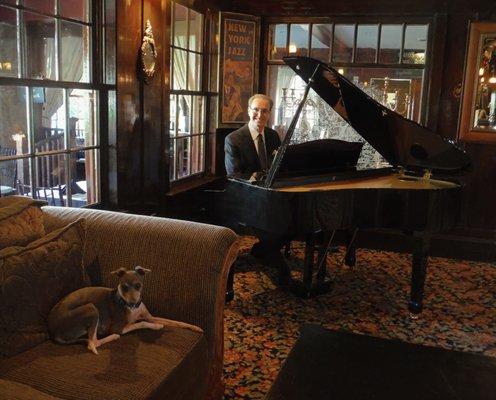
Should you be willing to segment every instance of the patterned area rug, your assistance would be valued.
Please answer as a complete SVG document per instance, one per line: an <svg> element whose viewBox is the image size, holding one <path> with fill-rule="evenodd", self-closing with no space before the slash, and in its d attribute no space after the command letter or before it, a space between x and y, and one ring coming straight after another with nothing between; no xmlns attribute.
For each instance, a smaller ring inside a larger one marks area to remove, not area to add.
<svg viewBox="0 0 496 400"><path fill-rule="evenodd" d="M390 252L358 249L356 266L351 268L342 264L344 248L328 255L328 272L334 282L332 292L307 300L302 300L276 287L272 282L276 277L276 271L261 265L248 252L254 242L254 238L246 237L242 241L240 255L237 259L235 281L235 298L225 309L225 358L224 377L226 385L225 399L262 399L268 391L297 337L300 325L306 322L321 324L330 329L340 330L415 343L483 354L496 357L496 263L482 263L430 257L425 287L424 310L418 320L411 320L408 309L411 255ZM292 246L291 256L289 260L293 277L301 277L304 247L297 243Z"/></svg>

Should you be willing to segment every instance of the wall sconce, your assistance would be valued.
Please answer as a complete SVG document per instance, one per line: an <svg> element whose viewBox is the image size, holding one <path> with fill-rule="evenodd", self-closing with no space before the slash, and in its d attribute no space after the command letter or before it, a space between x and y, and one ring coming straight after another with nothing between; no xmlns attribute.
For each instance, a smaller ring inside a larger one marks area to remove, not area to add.
<svg viewBox="0 0 496 400"><path fill-rule="evenodd" d="M290 43L289 48L288 50L290 54L298 52L297 51L297 46L295 44L291 44Z"/></svg>
<svg viewBox="0 0 496 400"><path fill-rule="evenodd" d="M338 71L339 74L343 75L344 73L344 69L343 68L339 68Z"/></svg>

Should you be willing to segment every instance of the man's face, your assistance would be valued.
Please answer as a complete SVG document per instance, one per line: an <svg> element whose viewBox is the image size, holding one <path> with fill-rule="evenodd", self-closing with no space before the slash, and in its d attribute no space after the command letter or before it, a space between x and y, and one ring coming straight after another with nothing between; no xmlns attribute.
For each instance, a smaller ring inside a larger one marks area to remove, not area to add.
<svg viewBox="0 0 496 400"><path fill-rule="evenodd" d="M267 124L269 120L270 116L270 103L268 100L261 98L255 98L252 102L248 109L248 114L250 118L250 123L260 132Z"/></svg>

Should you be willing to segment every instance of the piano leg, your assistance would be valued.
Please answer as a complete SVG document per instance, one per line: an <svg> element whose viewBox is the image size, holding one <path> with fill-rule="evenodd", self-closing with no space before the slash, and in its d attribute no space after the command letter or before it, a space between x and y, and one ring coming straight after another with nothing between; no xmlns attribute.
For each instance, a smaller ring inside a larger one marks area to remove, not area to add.
<svg viewBox="0 0 496 400"><path fill-rule="evenodd" d="M234 279L235 261L231 266L228 275L226 289L226 293L225 302L227 303L233 300L234 298L234 292L233 283Z"/></svg>
<svg viewBox="0 0 496 400"><path fill-rule="evenodd" d="M344 261L345 265L352 267L355 266L356 262L356 252L355 239L359 228L355 228L352 233L349 231L346 232L346 251Z"/></svg>
<svg viewBox="0 0 496 400"><path fill-rule="evenodd" d="M311 287L312 289L313 267L313 263L315 247L315 239L314 234L309 234L306 238L305 254L304 261L303 284L303 286L309 296L306 297L310 297Z"/></svg>
<svg viewBox="0 0 496 400"><path fill-rule="evenodd" d="M418 318L418 314L422 311L424 290L429 250L430 246L430 235L418 232L413 234L414 238L414 245L412 259L411 290L409 306L409 310L413 319Z"/></svg>
<svg viewBox="0 0 496 400"><path fill-rule="evenodd" d="M330 279L326 279L326 267L325 265L328 248L329 249L333 236L328 233L324 233L321 243L318 248L319 260L317 275L314 283L313 271L314 267L314 255L315 251L316 233L306 235L306 240L304 266L302 281L293 281L290 289L296 296L307 299L316 295L328 292L331 288L332 283Z"/></svg>

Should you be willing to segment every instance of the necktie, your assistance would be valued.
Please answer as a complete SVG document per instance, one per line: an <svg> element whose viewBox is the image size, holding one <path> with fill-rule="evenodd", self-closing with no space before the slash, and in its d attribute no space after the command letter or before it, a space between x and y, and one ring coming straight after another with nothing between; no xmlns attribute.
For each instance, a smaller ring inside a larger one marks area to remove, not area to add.
<svg viewBox="0 0 496 400"><path fill-rule="evenodd" d="M262 134L259 134L257 138L257 142L258 152L260 162L262 170L267 170L268 166L268 162L267 158L266 149L264 143Z"/></svg>

